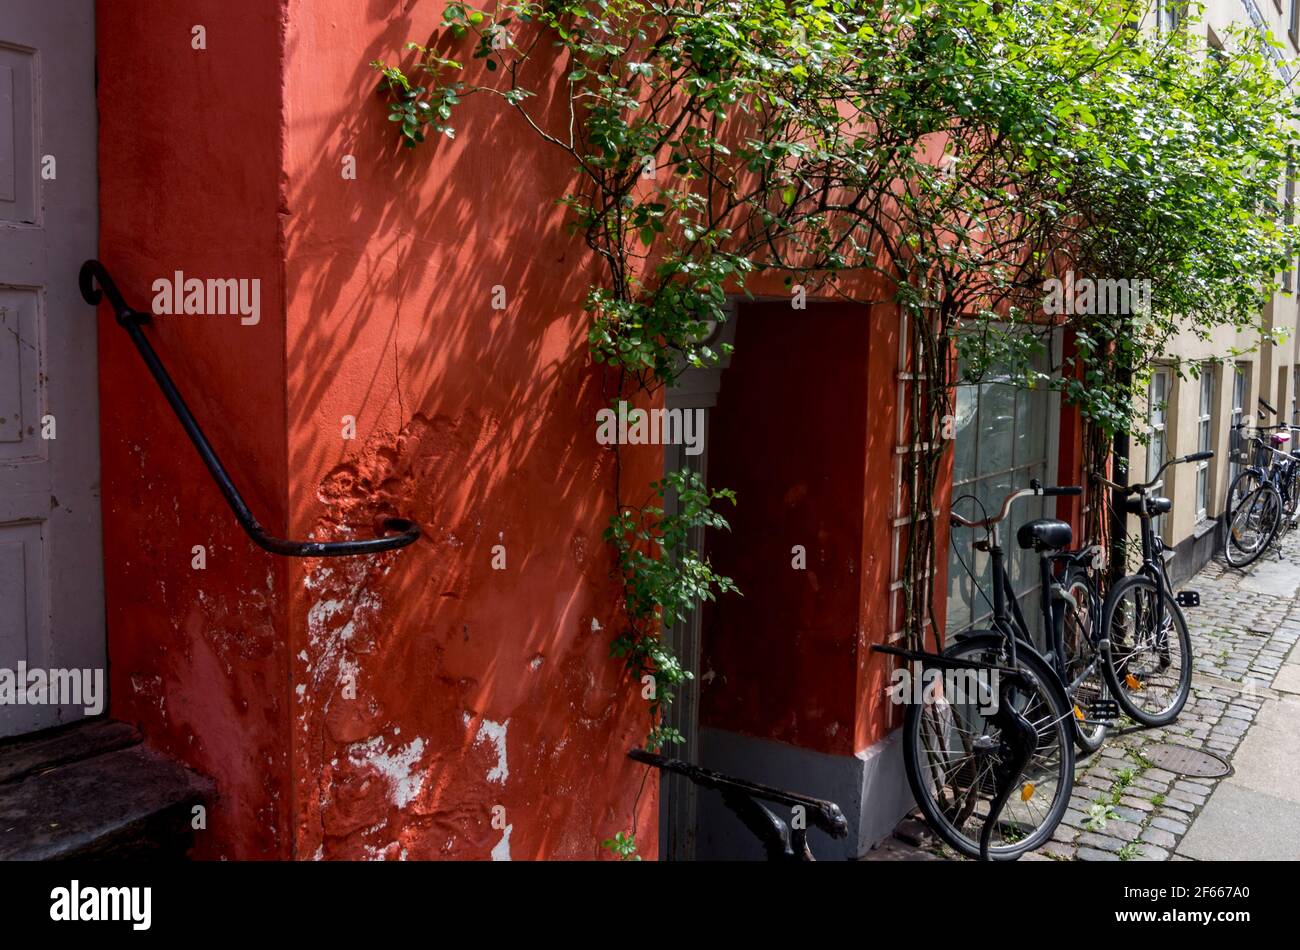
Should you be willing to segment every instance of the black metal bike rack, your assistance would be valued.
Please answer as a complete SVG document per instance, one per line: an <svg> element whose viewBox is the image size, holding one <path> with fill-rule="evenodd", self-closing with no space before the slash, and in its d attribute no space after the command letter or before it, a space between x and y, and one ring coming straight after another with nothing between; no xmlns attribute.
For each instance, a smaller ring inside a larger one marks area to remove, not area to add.
<svg viewBox="0 0 1300 950"><path fill-rule="evenodd" d="M763 801L791 808L802 808L808 823L836 838L848 835L848 824L840 808L835 803L737 778L687 762L637 748L628 751L628 757L661 770L683 775L699 786L720 792L724 803L762 843L768 860L797 862L814 860L807 841L807 827L792 821L788 824L764 805Z"/></svg>
<svg viewBox="0 0 1300 950"><path fill-rule="evenodd" d="M1005 701L1005 693L1011 685L1026 685L1027 679L1019 669L974 661L957 659L939 654L882 644L873 644L872 651L943 669L987 671L999 673L999 706L989 721L998 727L1004 734L1008 752L1008 761L998 763L994 769L995 793L990 802L989 815L983 823L979 843L980 860L990 860L991 835L1009 798L1030 760L1036 744L1037 734L1026 718Z"/></svg>
<svg viewBox="0 0 1300 950"><path fill-rule="evenodd" d="M105 294L114 310L117 323L127 332L241 526L258 546L272 553L295 557L330 557L372 554L403 548L420 538L420 528L414 521L401 518L386 518L382 524L383 534L374 538L340 541L302 541L279 538L269 534L252 514L176 387L157 354L141 330L141 326L150 322L151 314L133 309L125 301L105 267L98 260L89 260L82 264L79 275L80 292L86 302L94 307Z"/></svg>

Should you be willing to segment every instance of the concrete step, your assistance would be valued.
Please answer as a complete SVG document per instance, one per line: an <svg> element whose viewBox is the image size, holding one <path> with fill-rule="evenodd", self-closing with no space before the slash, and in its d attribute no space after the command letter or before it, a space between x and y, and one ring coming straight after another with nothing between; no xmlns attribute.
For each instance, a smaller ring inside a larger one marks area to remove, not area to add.
<svg viewBox="0 0 1300 950"><path fill-rule="evenodd" d="M113 720L94 720L0 743L0 860L54 860L72 858L183 858L192 844L192 808L213 798L213 783L171 759L142 745L136 729Z"/></svg>

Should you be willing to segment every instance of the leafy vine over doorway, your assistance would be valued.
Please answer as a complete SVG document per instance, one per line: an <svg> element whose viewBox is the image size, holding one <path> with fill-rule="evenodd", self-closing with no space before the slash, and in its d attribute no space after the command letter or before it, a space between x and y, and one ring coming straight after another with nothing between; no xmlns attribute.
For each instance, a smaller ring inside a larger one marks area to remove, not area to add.
<svg viewBox="0 0 1300 950"><path fill-rule="evenodd" d="M776 292L895 306L905 329L903 418L909 435L904 480L903 622L913 646L935 635L936 532L959 351L975 378L988 366L1009 367L1024 385L1056 387L1081 414L1088 466L1102 464L1114 434L1130 430L1144 369L1176 333L1208 334L1220 325L1259 330L1260 310L1297 251L1296 234L1278 194L1295 141L1296 106L1253 36L1228 33L1223 55L1208 55L1190 28L1163 36L1134 29L1145 5L1124 0L987 2L716 0L556 0L542 3L497 1L482 8L452 1L430 39L410 45L406 64L374 63L396 133L410 147L456 132L455 111L471 96L494 97L546 146L569 156L574 174L558 199L602 268L586 294L589 354L605 368L609 400L652 400L687 367L713 365L721 355L707 343L733 295ZM670 473L639 506L617 463L606 539L615 552L625 618L610 648L639 689L649 682L649 749L682 739L661 718L676 689L690 674L663 642L663 626L736 586L685 542L695 528L727 528L717 503L737 500L686 472ZM1044 285L1068 269L1105 280L1148 280L1152 291L1141 313L1110 305L1044 314ZM1044 379L1031 365L1052 331L1069 334L1066 360ZM677 512L664 514L667 492L677 493Z"/></svg>

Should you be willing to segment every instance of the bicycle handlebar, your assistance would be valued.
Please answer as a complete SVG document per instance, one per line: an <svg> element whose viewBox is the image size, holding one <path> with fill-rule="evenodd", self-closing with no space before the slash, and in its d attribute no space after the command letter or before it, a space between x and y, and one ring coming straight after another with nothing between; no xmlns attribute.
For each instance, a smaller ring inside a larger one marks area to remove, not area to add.
<svg viewBox="0 0 1300 950"><path fill-rule="evenodd" d="M1147 482L1128 485L1123 485L1115 482L1098 473L1094 473L1094 477L1104 484L1127 495L1147 492L1160 486L1162 474L1170 465L1208 460L1214 458L1214 451L1203 451L1169 459L1158 469L1154 477Z"/></svg>
<svg viewBox="0 0 1300 950"><path fill-rule="evenodd" d="M1082 486L1056 486L1044 488L1035 481L1032 487L1015 491L1008 495L1004 500L997 516L978 520L967 519L954 512L950 514L951 520L961 526L974 528L991 526L1005 519L1013 503L1021 498L1034 497L1076 496L1082 493Z"/></svg>
<svg viewBox="0 0 1300 950"><path fill-rule="evenodd" d="M1258 431L1289 430L1293 431L1300 430L1300 426L1290 423L1283 422L1272 425L1261 425L1243 420L1236 423L1232 423L1230 427L1233 430L1254 429Z"/></svg>

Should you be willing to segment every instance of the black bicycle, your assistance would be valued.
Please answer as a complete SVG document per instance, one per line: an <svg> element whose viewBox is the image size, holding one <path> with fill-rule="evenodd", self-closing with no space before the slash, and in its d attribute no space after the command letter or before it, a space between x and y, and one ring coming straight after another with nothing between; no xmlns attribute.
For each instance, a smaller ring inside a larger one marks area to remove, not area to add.
<svg viewBox="0 0 1300 950"><path fill-rule="evenodd" d="M1098 751L1118 713L1100 668L1100 657L1097 649L1103 604L1096 579L1098 557L1095 545L1076 550L1057 549L1028 535L1029 527L1023 525L1017 539L1020 547L1037 555L1039 609L1037 622L1043 633L1040 641L1031 638L1032 625L1025 616L1008 577L1004 577L1004 601L1007 606L1007 631L1038 652L1051 664L1071 700L1076 746L1085 754ZM993 605L976 582L973 588L992 610ZM1037 480L1030 480L1033 490L1042 487ZM963 563L971 582L975 574Z"/></svg>
<svg viewBox="0 0 1300 950"><path fill-rule="evenodd" d="M1242 421L1231 427L1238 440L1250 449L1237 451L1238 460L1248 462L1231 482L1227 495L1223 549L1225 561L1232 567L1244 568L1253 562L1295 525L1297 510L1300 506L1300 460L1295 449L1285 451L1298 427L1285 424L1270 426L1254 426ZM1260 399L1261 407L1276 414L1272 406ZM1253 434L1246 435L1247 429L1254 429Z"/></svg>
<svg viewBox="0 0 1300 950"><path fill-rule="evenodd" d="M1154 518L1173 509L1170 499L1156 495L1164 471L1171 465L1212 459L1215 453L1206 451L1167 460L1148 482L1124 486L1096 473L1094 477L1117 493L1124 510L1140 518L1141 562L1135 573L1122 577L1106 594L1098 643L1102 669L1114 699L1128 717L1145 726L1163 726L1175 720L1190 696L1192 665L1190 636L1182 607L1199 605L1199 594L1188 589L1175 594L1165 569L1164 542L1152 527Z"/></svg>
<svg viewBox="0 0 1300 950"><path fill-rule="evenodd" d="M942 673L942 687L925 691L922 701L908 703L903 726L903 749L907 776L917 804L936 833L959 853L988 860L1012 860L1046 843L1064 815L1073 787L1075 734L1073 704L1054 666L1035 649L1010 584L998 527L1018 499L1080 494L1079 487L1042 488L1037 485L1008 494L996 515L975 521L952 513L953 523L986 531L974 546L989 555L992 574L990 628L960 633L941 654L878 645L873 649L913 661L914 673L928 678ZM1068 523L1040 518L1021 527L1017 536L1020 547L1046 553L1066 549L1073 539ZM1061 621L1062 612L1053 609L1050 555L1043 559L1043 617L1049 631Z"/></svg>

